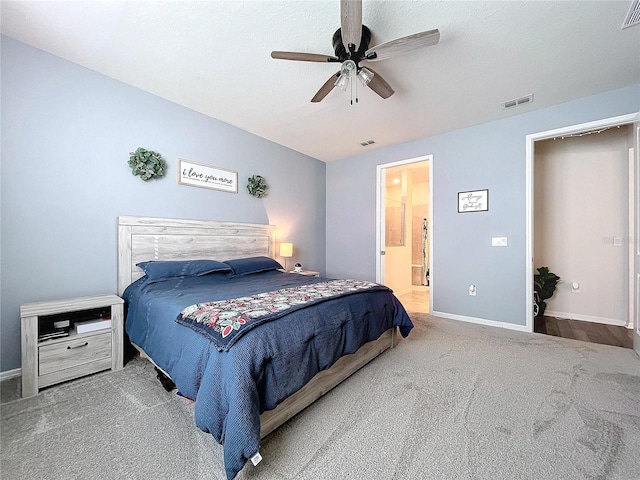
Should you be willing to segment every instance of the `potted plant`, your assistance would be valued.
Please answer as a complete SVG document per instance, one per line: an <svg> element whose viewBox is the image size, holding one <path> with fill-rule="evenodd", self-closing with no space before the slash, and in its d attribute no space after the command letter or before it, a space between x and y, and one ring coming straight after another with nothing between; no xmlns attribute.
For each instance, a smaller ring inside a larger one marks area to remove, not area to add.
<svg viewBox="0 0 640 480"><path fill-rule="evenodd" d="M538 267L538 273L534 275L534 316L541 319L546 309L546 300L550 299L553 295L560 280L560 277L554 273L550 272L548 267Z"/></svg>

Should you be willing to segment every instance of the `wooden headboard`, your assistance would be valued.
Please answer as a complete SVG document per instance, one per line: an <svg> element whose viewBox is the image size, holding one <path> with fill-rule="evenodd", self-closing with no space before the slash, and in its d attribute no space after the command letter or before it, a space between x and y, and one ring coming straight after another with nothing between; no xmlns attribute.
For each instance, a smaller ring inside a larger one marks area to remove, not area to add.
<svg viewBox="0 0 640 480"><path fill-rule="evenodd" d="M273 258L275 254L275 233L276 227L272 225L191 220L125 216L119 216L118 221L118 294L122 295L126 287L144 274L135 264L145 261L159 260L212 259L222 261L230 259L265 255Z"/></svg>

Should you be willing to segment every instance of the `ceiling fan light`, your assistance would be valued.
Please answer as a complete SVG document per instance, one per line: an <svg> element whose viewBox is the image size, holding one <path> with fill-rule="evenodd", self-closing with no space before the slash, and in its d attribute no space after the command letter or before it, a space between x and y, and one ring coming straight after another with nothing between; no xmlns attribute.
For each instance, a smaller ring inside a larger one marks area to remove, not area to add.
<svg viewBox="0 0 640 480"><path fill-rule="evenodd" d="M342 75L347 77L350 78L356 75L357 70L357 66L355 62L352 60L347 60L342 63L340 71Z"/></svg>
<svg viewBox="0 0 640 480"><path fill-rule="evenodd" d="M372 72L368 69L363 67L364 68L361 68L357 75L359 79L363 86L367 86L374 76L374 73Z"/></svg>
<svg viewBox="0 0 640 480"><path fill-rule="evenodd" d="M343 91L346 91L349 83L349 79L348 77L344 75L340 75L336 81L334 85Z"/></svg>

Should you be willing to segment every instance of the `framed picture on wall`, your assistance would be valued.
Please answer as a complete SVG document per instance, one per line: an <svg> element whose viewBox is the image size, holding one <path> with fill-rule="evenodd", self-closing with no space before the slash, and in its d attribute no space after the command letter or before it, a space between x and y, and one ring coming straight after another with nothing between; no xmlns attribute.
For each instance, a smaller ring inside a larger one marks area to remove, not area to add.
<svg viewBox="0 0 640 480"><path fill-rule="evenodd" d="M180 184L201 187L233 193L237 193L238 187L237 172L216 167L201 164L182 159L178 159L178 183Z"/></svg>
<svg viewBox="0 0 640 480"><path fill-rule="evenodd" d="M488 189L481 190L458 192L458 213L478 212L483 211L488 211Z"/></svg>

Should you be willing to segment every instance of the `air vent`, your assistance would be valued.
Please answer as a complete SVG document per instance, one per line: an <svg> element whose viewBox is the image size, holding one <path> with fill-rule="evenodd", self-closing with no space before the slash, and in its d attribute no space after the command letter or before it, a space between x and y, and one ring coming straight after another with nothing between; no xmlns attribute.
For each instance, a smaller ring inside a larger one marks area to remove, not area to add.
<svg viewBox="0 0 640 480"><path fill-rule="evenodd" d="M632 3L624 21L621 28L624 29L636 25L640 24L640 0L634 0Z"/></svg>
<svg viewBox="0 0 640 480"><path fill-rule="evenodd" d="M529 94L529 95L507 101L502 104L503 109L508 109L521 105L525 104L530 103L533 101L533 94Z"/></svg>
<svg viewBox="0 0 640 480"><path fill-rule="evenodd" d="M367 141L360 142L360 145L364 147L375 143L375 141L371 140L365 140Z"/></svg>

